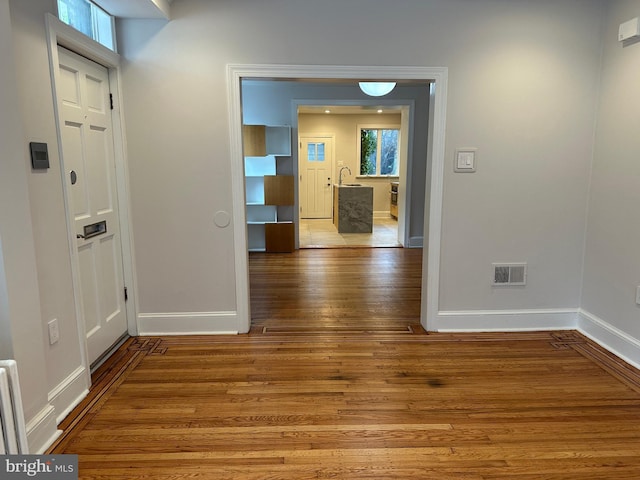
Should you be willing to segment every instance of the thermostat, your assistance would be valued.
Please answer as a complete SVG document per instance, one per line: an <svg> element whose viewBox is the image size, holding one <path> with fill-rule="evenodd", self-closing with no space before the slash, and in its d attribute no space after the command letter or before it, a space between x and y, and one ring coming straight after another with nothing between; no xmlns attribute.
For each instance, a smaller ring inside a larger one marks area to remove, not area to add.
<svg viewBox="0 0 640 480"><path fill-rule="evenodd" d="M30 144L30 148L32 167L35 170L41 170L50 168L48 153L48 147L46 143L32 142Z"/></svg>

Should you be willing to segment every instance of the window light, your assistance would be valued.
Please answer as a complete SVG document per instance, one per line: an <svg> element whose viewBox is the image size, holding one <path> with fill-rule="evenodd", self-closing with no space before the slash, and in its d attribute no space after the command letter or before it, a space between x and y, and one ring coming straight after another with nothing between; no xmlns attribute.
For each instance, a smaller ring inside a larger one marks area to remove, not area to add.
<svg viewBox="0 0 640 480"><path fill-rule="evenodd" d="M96 5L88 0L57 0L58 16L60 20L110 49L115 51L115 43L113 21L113 17Z"/></svg>

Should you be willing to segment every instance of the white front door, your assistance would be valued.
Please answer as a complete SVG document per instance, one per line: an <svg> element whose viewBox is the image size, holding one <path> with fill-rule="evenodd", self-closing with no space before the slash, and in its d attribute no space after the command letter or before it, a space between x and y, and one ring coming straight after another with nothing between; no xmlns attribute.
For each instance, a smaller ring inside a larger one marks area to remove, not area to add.
<svg viewBox="0 0 640 480"><path fill-rule="evenodd" d="M332 218L332 212L333 156L332 158L333 146L331 137L301 137L299 144L300 149L299 156L300 184L300 217L309 219L316 218Z"/></svg>
<svg viewBox="0 0 640 480"><path fill-rule="evenodd" d="M77 256L83 317L85 325L89 362L93 363L127 332L121 239L116 184L109 81L109 76L106 68L74 53L59 47L59 74L58 103L60 107L63 160L68 182L70 217L75 224Z"/></svg>

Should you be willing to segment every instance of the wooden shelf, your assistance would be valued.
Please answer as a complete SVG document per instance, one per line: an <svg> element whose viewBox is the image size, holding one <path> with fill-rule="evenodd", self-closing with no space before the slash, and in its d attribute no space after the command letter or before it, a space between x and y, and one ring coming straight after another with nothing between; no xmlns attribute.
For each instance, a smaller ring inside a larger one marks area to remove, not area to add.
<svg viewBox="0 0 640 480"><path fill-rule="evenodd" d="M270 155L279 156L291 156L291 127L287 126L244 125L243 126L243 138L244 156L252 156L257 157Z"/></svg>
<svg viewBox="0 0 640 480"><path fill-rule="evenodd" d="M243 142L244 156L252 156L257 157L266 156L266 128L262 125L243 125Z"/></svg>
<svg viewBox="0 0 640 480"><path fill-rule="evenodd" d="M271 223L265 224L265 246L267 252L280 253L291 253L295 248L295 227L293 222L289 222Z"/></svg>
<svg viewBox="0 0 640 480"><path fill-rule="evenodd" d="M265 204L270 205L294 205L294 176L277 175L275 176L264 176L264 192Z"/></svg>
<svg viewBox="0 0 640 480"><path fill-rule="evenodd" d="M260 252L292 252L295 248L295 225L292 220L295 201L293 169L291 154L291 128L286 126L243 125L243 141L245 160L245 184L249 251Z"/></svg>

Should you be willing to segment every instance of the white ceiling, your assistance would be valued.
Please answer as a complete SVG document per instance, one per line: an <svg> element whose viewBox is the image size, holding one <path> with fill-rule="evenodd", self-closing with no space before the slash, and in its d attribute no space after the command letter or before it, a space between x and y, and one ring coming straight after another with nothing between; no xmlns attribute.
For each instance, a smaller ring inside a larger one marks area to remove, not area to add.
<svg viewBox="0 0 640 480"><path fill-rule="evenodd" d="M121 18L138 18L161 19L170 20L170 5L173 0L91 0L96 4L113 16Z"/></svg>

